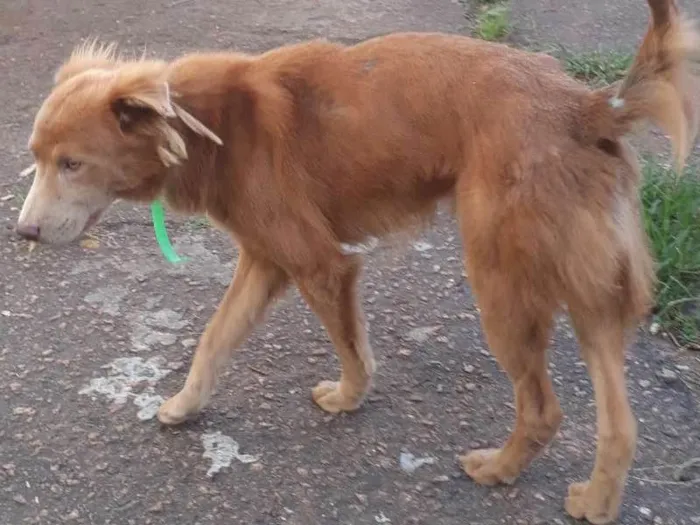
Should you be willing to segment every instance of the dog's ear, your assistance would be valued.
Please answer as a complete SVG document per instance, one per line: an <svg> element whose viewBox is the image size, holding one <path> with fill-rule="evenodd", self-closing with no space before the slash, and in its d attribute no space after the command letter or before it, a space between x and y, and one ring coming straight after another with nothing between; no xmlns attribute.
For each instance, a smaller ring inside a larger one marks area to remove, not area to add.
<svg viewBox="0 0 700 525"><path fill-rule="evenodd" d="M117 55L117 47L115 43L105 44L100 43L95 39L86 41L75 48L70 57L59 69L54 76L54 81L56 85L60 84L73 77L81 73L92 69L109 70L113 70L119 63L119 59Z"/></svg>
<svg viewBox="0 0 700 525"><path fill-rule="evenodd" d="M115 115L122 131L126 133L131 132L144 125L151 127L158 121L176 116L171 99L169 86L166 82L150 81L146 79L140 82L136 80L131 82L129 86L122 85L119 91L113 98L111 108Z"/></svg>
<svg viewBox="0 0 700 525"><path fill-rule="evenodd" d="M163 78L162 64L142 62L131 68L123 67L119 72L110 100L110 107L118 123L119 127L124 134L136 135L145 139L155 140L155 148L164 165L170 166L179 164L187 158L187 150L184 140L173 126L171 119L177 118L176 107L172 102L169 85Z"/></svg>
<svg viewBox="0 0 700 525"><path fill-rule="evenodd" d="M187 158L187 149L183 138L177 130L176 121L182 124L199 135L207 138L217 144L222 145L222 140L200 121L174 102L166 77L166 64L158 61L142 61L124 64L118 69L110 99L110 107L123 134L138 135L139 137L156 139L157 152L164 164L168 166L179 164Z"/></svg>

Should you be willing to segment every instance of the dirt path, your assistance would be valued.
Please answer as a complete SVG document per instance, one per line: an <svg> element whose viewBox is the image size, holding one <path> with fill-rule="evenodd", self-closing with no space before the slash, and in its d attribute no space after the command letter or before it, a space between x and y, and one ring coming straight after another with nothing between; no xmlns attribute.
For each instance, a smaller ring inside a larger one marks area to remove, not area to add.
<svg viewBox="0 0 700 525"><path fill-rule="evenodd" d="M296 294L282 304L235 358L212 403L199 420L176 430L162 429L151 417L159 399L175 392L183 381L194 345L229 280L235 251L224 237L194 221L172 220L169 227L179 251L191 258L187 266L170 267L160 258L145 209L121 206L96 231L99 247L28 250L11 232L28 181L14 175L30 162L25 146L35 109L49 88L52 73L79 38L95 34L169 57L189 49L234 47L251 51L319 35L351 41L398 29L462 31L466 22L459 1L176 1L5 0L0 8L0 70L2 74L0 137L0 323L0 524L165 524L424 525L569 524L561 507L567 484L586 476L592 466L594 425L591 388L568 326L560 322L554 339L552 372L567 418L552 449L512 487L489 489L476 486L461 473L454 457L472 446L499 446L513 420L510 386L484 346L473 301L461 276L460 249L452 220L442 216L434 230L400 253L382 247L370 253L364 295L379 367L377 386L364 409L351 416L330 417L312 406L309 390L320 378L334 377L338 364L325 334ZM621 523L700 524L697 485L667 484L672 471L652 466L681 463L700 451L699 377L692 356L682 356L657 340L642 337L629 354L629 379L634 408L640 420L640 444ZM432 459L410 474L400 466L402 452ZM643 28L644 10L629 10L630 39ZM542 12L541 2L519 1L524 13ZM218 461L228 462L210 478L207 474ZM547 41L565 36L554 30Z"/></svg>

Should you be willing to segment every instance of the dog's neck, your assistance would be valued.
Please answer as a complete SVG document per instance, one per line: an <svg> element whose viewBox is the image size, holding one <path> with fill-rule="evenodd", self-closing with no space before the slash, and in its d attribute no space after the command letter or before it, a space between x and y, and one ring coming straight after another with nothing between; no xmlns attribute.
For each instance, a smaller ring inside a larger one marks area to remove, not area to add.
<svg viewBox="0 0 700 525"><path fill-rule="evenodd" d="M242 79L242 86L229 88L224 92L216 90L217 78L210 79L210 84L203 89L200 82L178 83L174 74L175 79L172 83L173 101L205 127L211 135L197 131L180 118L168 121L185 141L188 156L181 163L164 168L165 172L161 194L170 206L180 212L188 214L207 214L230 226L231 218L226 216L237 196L237 184L252 154L255 142L252 138L257 123L253 122L255 113L253 106L255 98ZM232 74L229 66L227 74Z"/></svg>

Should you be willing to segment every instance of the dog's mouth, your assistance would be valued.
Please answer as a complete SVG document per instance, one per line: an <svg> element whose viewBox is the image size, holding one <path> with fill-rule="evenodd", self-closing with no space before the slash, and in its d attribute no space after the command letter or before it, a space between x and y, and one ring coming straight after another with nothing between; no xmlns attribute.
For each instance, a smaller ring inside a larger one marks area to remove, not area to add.
<svg viewBox="0 0 700 525"><path fill-rule="evenodd" d="M104 213L105 209L101 209L92 213L88 218L81 232L81 235L85 233L98 223Z"/></svg>

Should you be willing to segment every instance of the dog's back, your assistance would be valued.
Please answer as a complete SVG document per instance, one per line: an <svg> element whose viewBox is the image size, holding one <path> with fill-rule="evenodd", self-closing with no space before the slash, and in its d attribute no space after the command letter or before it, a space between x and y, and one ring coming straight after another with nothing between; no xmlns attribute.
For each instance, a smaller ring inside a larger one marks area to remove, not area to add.
<svg viewBox="0 0 700 525"><path fill-rule="evenodd" d="M268 139L249 142L274 150L283 170L248 162L251 150L235 153L235 172L223 176L236 178L235 187L245 187L251 179L268 193L279 191L288 206L313 207L339 242L353 243L415 225L431 215L438 200L453 197L457 178L469 178L476 167L493 159L504 164L523 162L532 149L547 143L547 150L564 150L571 144L587 89L563 74L557 61L549 56L529 53L460 36L405 33L376 38L348 48L322 41L283 47L236 66L234 89L250 92L256 109L242 116L251 120L233 123L236 136L227 136L228 130L217 130L227 145L241 143L241 135L262 135ZM220 75L229 75L225 63L238 60L225 55L187 57L172 65L169 73L174 91L185 94L198 89L197 82L218 85ZM231 95L223 90L223 95L205 97L214 114L231 103L220 100ZM534 155L548 154L539 150Z"/></svg>

